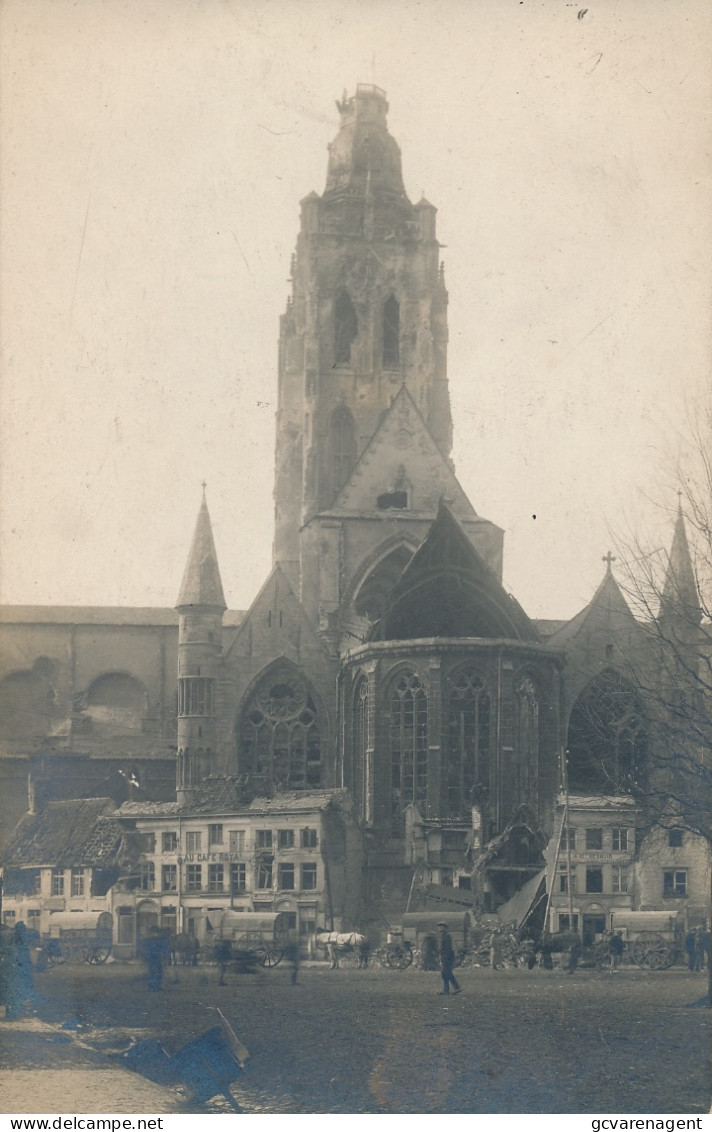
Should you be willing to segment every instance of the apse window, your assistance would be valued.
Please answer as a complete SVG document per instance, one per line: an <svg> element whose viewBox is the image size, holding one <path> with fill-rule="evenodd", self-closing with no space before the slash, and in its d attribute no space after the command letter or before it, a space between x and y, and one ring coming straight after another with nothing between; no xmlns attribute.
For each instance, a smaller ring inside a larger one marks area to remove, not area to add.
<svg viewBox="0 0 712 1132"><path fill-rule="evenodd" d="M381 494L377 498L377 507L381 510L387 510L408 509L408 495L407 491L393 491Z"/></svg>
<svg viewBox="0 0 712 1132"><path fill-rule="evenodd" d="M665 870L663 874L663 897L685 897L687 894L687 870Z"/></svg>

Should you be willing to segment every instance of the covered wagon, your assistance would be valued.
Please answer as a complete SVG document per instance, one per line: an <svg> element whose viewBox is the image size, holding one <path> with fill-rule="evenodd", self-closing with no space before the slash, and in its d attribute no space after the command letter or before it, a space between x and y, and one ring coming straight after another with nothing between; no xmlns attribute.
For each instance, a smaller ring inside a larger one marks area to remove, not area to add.
<svg viewBox="0 0 712 1132"><path fill-rule="evenodd" d="M230 943L230 958L234 960L255 960L265 967L274 967L281 961L289 940L289 919L287 913L239 912L231 909L224 912L219 925L219 938L222 943Z"/></svg>
<svg viewBox="0 0 712 1132"><path fill-rule="evenodd" d="M665 911L622 911L614 911L611 916L611 933L620 933L624 947L624 957L637 966L655 969L667 969L680 957L683 937L683 919L678 914ZM610 960L610 934L595 943L594 959L598 967L606 966Z"/></svg>
<svg viewBox="0 0 712 1132"><path fill-rule="evenodd" d="M50 962L55 963L65 961L72 962L83 961L91 963L104 963L111 953L113 941L113 916L107 911L78 911L76 912L52 912L49 919L49 930L42 940L42 945Z"/></svg>
<svg viewBox="0 0 712 1132"><path fill-rule="evenodd" d="M438 925L444 923L448 928L457 959L460 963L471 947L472 929L470 912L450 912L418 911L404 914L402 918L402 934L404 947L419 951L421 958L421 964L427 968L434 963L437 952Z"/></svg>

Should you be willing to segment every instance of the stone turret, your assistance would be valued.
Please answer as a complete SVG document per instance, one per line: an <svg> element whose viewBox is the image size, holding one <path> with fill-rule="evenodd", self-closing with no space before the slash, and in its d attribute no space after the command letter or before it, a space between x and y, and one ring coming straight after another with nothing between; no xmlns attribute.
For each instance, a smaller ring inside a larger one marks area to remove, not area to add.
<svg viewBox="0 0 712 1132"><path fill-rule="evenodd" d="M222 619L226 607L218 565L211 523L204 493L176 607L179 614L178 677L179 702L178 717L177 797L179 802L186 803L196 788L212 768L216 752L217 740L216 696L219 664L222 648Z"/></svg>

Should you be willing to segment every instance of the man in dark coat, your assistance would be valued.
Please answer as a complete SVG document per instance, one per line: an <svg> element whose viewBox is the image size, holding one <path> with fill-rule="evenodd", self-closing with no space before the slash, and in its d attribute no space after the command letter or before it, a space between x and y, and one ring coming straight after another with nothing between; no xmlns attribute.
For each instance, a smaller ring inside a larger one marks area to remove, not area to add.
<svg viewBox="0 0 712 1132"><path fill-rule="evenodd" d="M453 970L455 962L455 955L451 937L446 922L438 923L438 935L440 968L443 985L443 989L439 994L448 996L452 985L454 995L460 993L460 987L453 974Z"/></svg>
<svg viewBox="0 0 712 1132"><path fill-rule="evenodd" d="M157 926L152 926L144 944L144 951L148 972L148 990L153 991L162 990L163 968L164 961L169 954L168 941Z"/></svg>

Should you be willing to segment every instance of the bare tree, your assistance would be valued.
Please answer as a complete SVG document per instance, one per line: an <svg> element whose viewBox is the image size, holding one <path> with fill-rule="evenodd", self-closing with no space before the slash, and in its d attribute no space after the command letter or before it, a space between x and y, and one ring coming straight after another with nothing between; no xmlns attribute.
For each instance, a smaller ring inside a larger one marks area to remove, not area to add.
<svg viewBox="0 0 712 1132"><path fill-rule="evenodd" d="M644 705L648 731L644 773L628 770L626 789L635 798L649 822L667 829L680 828L703 839L712 856L712 402L707 403L690 427L684 465L677 465L678 505L670 553L651 551L637 536L617 540L620 567L618 572L622 589L640 627L646 645L628 665L628 677ZM712 969L710 973L710 1003L712 999Z"/></svg>

